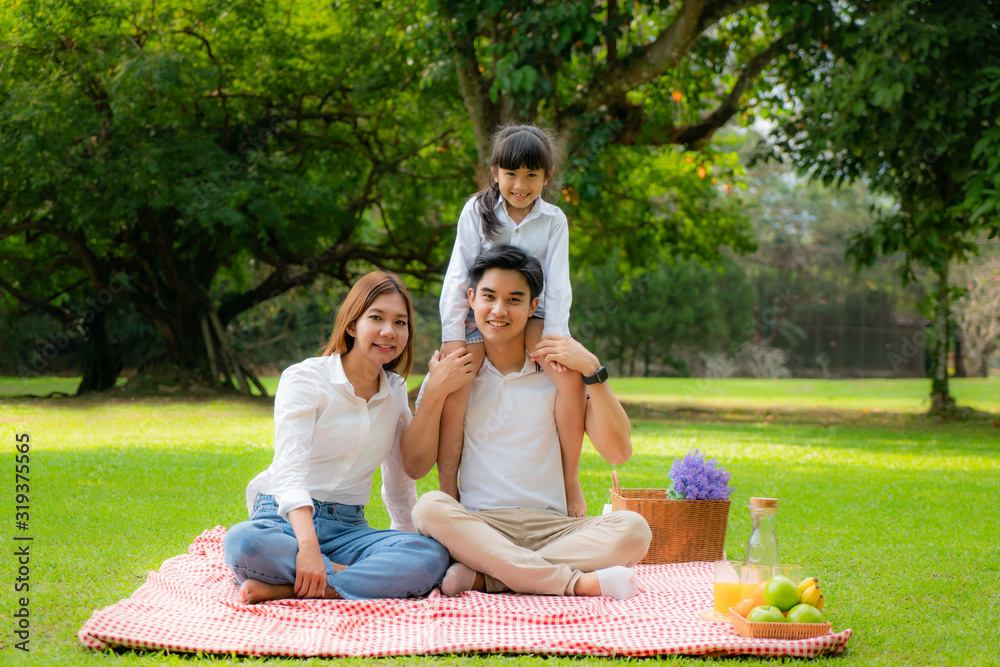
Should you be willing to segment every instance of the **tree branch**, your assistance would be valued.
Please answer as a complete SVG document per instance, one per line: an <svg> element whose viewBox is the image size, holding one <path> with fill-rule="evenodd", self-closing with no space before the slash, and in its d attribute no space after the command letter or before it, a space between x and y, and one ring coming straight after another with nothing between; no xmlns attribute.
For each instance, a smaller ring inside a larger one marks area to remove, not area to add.
<svg viewBox="0 0 1000 667"><path fill-rule="evenodd" d="M715 0L706 4L698 25L698 33L700 33L723 18L750 7L765 4L767 0Z"/></svg>
<svg viewBox="0 0 1000 667"><path fill-rule="evenodd" d="M80 257L81 266L97 289L101 290L107 288L107 276L109 272L108 267L87 245L82 233L75 236L62 229L47 230L55 236Z"/></svg>
<svg viewBox="0 0 1000 667"><path fill-rule="evenodd" d="M179 30L171 31L177 34L184 34L192 36L201 41L204 45L209 58L218 65L218 63L212 51L209 41L203 36L195 32L189 25Z"/></svg>
<svg viewBox="0 0 1000 667"><path fill-rule="evenodd" d="M700 20L707 0L685 0L675 20L649 45L635 49L628 57L613 64L579 94L574 106L580 106L585 113L618 102L629 91L656 78L667 70L677 65L690 50L699 33Z"/></svg>
<svg viewBox="0 0 1000 667"><path fill-rule="evenodd" d="M479 160L482 165L488 164L490 157L490 138L498 123L498 113L496 107L489 98L490 84L482 77L472 42L459 43L453 31L448 31L448 38L455 52L455 61L457 76L463 100L472 122Z"/></svg>
<svg viewBox="0 0 1000 667"><path fill-rule="evenodd" d="M67 324L77 318L70 310L55 305L43 298L28 293L16 287L5 279L3 276L0 276L0 287L17 299L23 303L33 306L51 316L63 324Z"/></svg>
<svg viewBox="0 0 1000 667"><path fill-rule="evenodd" d="M675 128L671 131L669 143L680 144L691 147L701 145L710 139L716 130L722 127L740 108L740 99L753 82L775 57L779 47L786 43L786 37L782 36L762 51L757 54L745 65L733 87L717 108L706 118L700 122Z"/></svg>

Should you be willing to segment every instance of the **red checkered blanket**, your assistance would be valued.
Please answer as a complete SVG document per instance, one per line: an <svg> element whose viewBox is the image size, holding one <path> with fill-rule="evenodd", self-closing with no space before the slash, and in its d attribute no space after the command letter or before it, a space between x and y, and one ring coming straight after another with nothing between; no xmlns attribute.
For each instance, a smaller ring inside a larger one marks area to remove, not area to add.
<svg viewBox="0 0 1000 667"><path fill-rule="evenodd" d="M204 532L189 546L189 554L168 559L130 598L95 612L77 634L84 645L97 650L117 647L173 651L295 656L390 656L424 654L497 653L621 656L648 656L661 654L720 655L744 654L809 657L843 652L852 633L850 629L818 638L796 641L741 638L729 624L702 622L700 613L712 605L711 564L702 562L666 565L637 566L640 594L627 601L599 598L468 593L456 598L442 597L436 589L425 599L348 601L342 600L286 600L249 606L236 602L237 585L222 560L222 526Z"/></svg>

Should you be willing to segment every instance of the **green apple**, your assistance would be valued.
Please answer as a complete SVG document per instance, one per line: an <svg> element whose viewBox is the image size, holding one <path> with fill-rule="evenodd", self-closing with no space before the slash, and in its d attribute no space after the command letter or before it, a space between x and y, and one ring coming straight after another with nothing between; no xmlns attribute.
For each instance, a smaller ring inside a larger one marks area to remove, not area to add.
<svg viewBox="0 0 1000 667"><path fill-rule="evenodd" d="M759 622L786 622L786 619L781 610L774 606L765 605L756 607L750 611L747 617L747 621L756 623Z"/></svg>
<svg viewBox="0 0 1000 667"><path fill-rule="evenodd" d="M802 603L793 607L788 611L787 620L796 623L821 623L825 622L822 612L812 605L806 603Z"/></svg>
<svg viewBox="0 0 1000 667"><path fill-rule="evenodd" d="M799 603L799 592L797 586L789 579L783 576L775 576L770 579L767 584L764 591L764 599L766 604L777 607L784 612L789 610Z"/></svg>

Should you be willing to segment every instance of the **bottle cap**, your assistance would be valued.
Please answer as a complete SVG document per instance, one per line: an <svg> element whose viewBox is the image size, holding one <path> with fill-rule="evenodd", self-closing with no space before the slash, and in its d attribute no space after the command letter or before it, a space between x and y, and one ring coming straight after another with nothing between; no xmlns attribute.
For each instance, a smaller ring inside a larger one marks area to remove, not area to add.
<svg viewBox="0 0 1000 667"><path fill-rule="evenodd" d="M778 499L772 498L767 498L751 497L749 500L749 508L776 508L778 505Z"/></svg>

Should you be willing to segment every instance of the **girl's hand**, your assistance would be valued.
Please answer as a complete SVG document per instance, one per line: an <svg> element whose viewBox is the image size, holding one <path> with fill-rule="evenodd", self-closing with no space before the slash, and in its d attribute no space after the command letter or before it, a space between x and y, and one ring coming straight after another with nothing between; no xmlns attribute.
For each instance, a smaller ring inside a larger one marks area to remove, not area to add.
<svg viewBox="0 0 1000 667"><path fill-rule="evenodd" d="M436 350L429 363L428 389L439 390L447 394L451 393L471 381L476 372L473 361L473 356L466 348L462 347L442 358L440 352Z"/></svg>
<svg viewBox="0 0 1000 667"><path fill-rule="evenodd" d="M295 595L299 598L320 598L324 597L327 584L327 574L320 548L318 543L314 543L304 548L300 547L296 557L296 578L294 586Z"/></svg>

